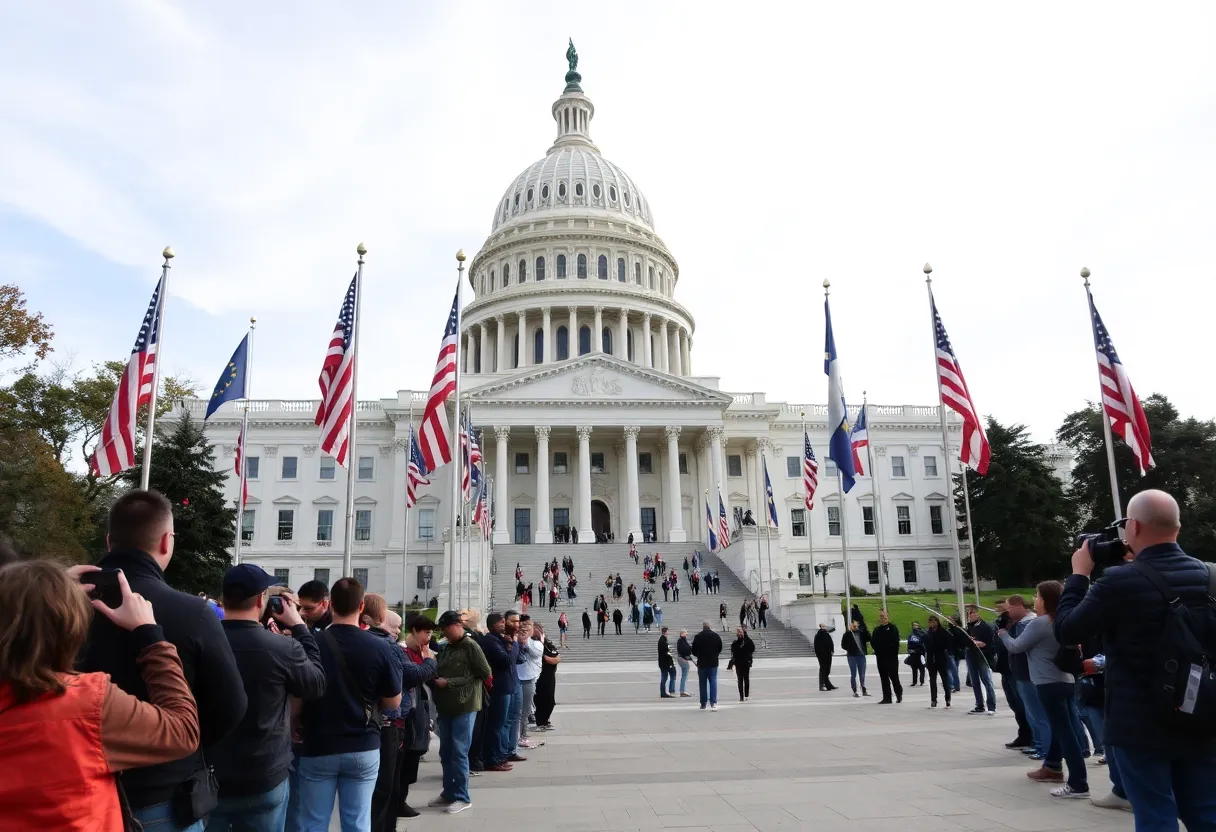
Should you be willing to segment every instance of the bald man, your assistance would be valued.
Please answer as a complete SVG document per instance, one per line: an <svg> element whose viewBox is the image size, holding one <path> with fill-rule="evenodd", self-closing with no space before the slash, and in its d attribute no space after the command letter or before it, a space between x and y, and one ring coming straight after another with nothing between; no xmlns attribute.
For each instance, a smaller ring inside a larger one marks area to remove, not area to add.
<svg viewBox="0 0 1216 832"><path fill-rule="evenodd" d="M1106 659L1106 715L1104 743L1114 789L1110 795L1091 799L1097 805L1109 808L1133 808L1138 829L1176 829L1179 819L1190 829L1216 829L1216 791L1210 787L1216 780L1216 739L1162 721L1152 688L1165 647L1161 642L1171 597L1179 598L1188 606L1197 623L1196 634L1211 644L1216 626L1209 628L1208 595L1216 590L1208 565L1186 554L1177 543L1180 526L1180 510L1173 497L1162 491L1148 490L1135 495L1129 502L1122 533L1132 562L1107 568L1096 582L1089 579L1095 567L1087 542L1072 555L1072 575L1068 578L1054 620L1055 633L1061 644L1077 644L1099 636ZM1168 593L1157 589L1162 580Z"/></svg>

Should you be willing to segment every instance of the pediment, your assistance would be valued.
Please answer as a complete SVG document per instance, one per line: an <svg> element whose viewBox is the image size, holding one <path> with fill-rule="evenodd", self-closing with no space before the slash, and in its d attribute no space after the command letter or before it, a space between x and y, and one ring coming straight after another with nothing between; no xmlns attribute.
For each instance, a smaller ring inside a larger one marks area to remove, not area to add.
<svg viewBox="0 0 1216 832"><path fill-rule="evenodd" d="M943 501L947 499L946 495L936 492L932 492L924 497L925 500L938 500Z"/></svg>
<svg viewBox="0 0 1216 832"><path fill-rule="evenodd" d="M483 386L470 388L469 397L476 402L588 404L665 403L726 407L733 401L729 395L688 382L684 379L647 369L607 354L591 354L571 360L526 370L508 379L491 382Z"/></svg>
<svg viewBox="0 0 1216 832"><path fill-rule="evenodd" d="M272 500L273 504L280 505L299 505L301 501L293 496L285 495Z"/></svg>
<svg viewBox="0 0 1216 832"><path fill-rule="evenodd" d="M525 492L520 492L515 495L512 499L516 502L531 502L535 499L533 496L528 494Z"/></svg>
<svg viewBox="0 0 1216 832"><path fill-rule="evenodd" d="M749 501L749 495L738 492L730 492L728 498L732 504L736 504Z"/></svg>
<svg viewBox="0 0 1216 832"><path fill-rule="evenodd" d="M375 505L376 501L374 498L366 496L361 496L354 499L354 503L358 505Z"/></svg>
<svg viewBox="0 0 1216 832"><path fill-rule="evenodd" d="M913 496L904 492L900 492L891 496L890 499L894 500L909 501L915 500Z"/></svg>
<svg viewBox="0 0 1216 832"><path fill-rule="evenodd" d="M312 501L314 505L338 505L339 501L337 499L330 496L321 496Z"/></svg>

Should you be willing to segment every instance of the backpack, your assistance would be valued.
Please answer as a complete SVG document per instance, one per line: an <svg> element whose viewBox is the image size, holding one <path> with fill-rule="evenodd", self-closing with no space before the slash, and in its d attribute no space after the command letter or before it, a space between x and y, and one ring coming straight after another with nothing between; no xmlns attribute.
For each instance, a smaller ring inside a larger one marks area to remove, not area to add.
<svg viewBox="0 0 1216 832"><path fill-rule="evenodd" d="M1184 601L1153 566L1141 560L1133 560L1130 565L1152 583L1167 602L1166 619L1157 646L1156 661L1151 670L1150 691L1153 712L1159 722L1168 729L1193 736L1216 737L1216 571L1211 564L1206 564L1209 577L1208 592L1202 601Z"/></svg>

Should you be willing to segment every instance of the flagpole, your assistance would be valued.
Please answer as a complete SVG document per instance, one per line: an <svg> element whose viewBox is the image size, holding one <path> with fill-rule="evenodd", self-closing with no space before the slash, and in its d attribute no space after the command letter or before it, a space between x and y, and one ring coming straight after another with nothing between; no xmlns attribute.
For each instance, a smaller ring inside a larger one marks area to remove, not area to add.
<svg viewBox="0 0 1216 832"><path fill-rule="evenodd" d="M965 512L970 559L973 573L973 587L977 608L980 603L979 581L976 558L972 532L972 524L969 497L969 489L966 465L962 471L962 481L964 497Z"/></svg>
<svg viewBox="0 0 1216 832"><path fill-rule="evenodd" d="M868 398L863 390L863 408L865 412L867 435L867 460L871 479L874 508L876 536L876 545L878 553L880 594L882 609L887 607L887 584L886 563L883 542L883 533L881 507L881 499L879 491L879 479L874 465L873 452L874 439L873 434L873 425L868 408Z"/></svg>
<svg viewBox="0 0 1216 832"><path fill-rule="evenodd" d="M462 526L461 567L462 574L461 585L463 589L462 608L471 607L471 550L470 525L472 514L469 503L474 496L472 484L472 443L474 439L472 431L471 414L471 405L466 402L464 415L468 433L468 443L470 490L470 501L464 501L462 496Z"/></svg>
<svg viewBox="0 0 1216 832"><path fill-rule="evenodd" d="M808 552L812 597L814 593L814 583L815 567L813 553L813 542L812 509L806 507L806 487L803 483L803 503L805 510L804 515L805 519L804 526L808 542ZM802 450L801 455L803 469L806 464L806 455L805 446L808 436L806 431L805 408L800 408L801 423L803 436ZM805 477L805 470L800 473ZM813 507L813 496L811 503Z"/></svg>
<svg viewBox="0 0 1216 832"><path fill-rule="evenodd" d="M453 459L451 496L452 500L450 517L451 531L447 557L447 609L454 609L458 602L455 589L458 537L458 528L457 521L461 514L461 478L463 462L463 452L460 447L461 393L461 336L460 323L462 318L461 299L465 257L463 250L458 250L456 257L458 264L458 281L455 301L456 331L454 359L455 363L455 377L453 401L453 427L452 436L457 445L452 455Z"/></svg>
<svg viewBox="0 0 1216 832"><path fill-rule="evenodd" d="M837 465L838 496L840 504L840 521L841 545L845 585L846 604L845 615L845 630L849 630L851 626L851 581L847 545L847 524L845 504L845 495L843 489L843 477Z"/></svg>
<svg viewBox="0 0 1216 832"><path fill-rule="evenodd" d="M357 247L358 256L355 291L356 304L351 326L351 350L353 354L351 365L351 407L348 424L346 464L347 472L346 509L342 577L352 576L352 562L354 527L354 488L356 476L357 457L356 431L358 406L357 389L358 363L358 338L361 327L362 276L366 247L361 242Z"/></svg>
<svg viewBox="0 0 1216 832"><path fill-rule="evenodd" d="M246 486L247 466L245 459L247 455L247 431L251 390L251 359L256 321L256 317L251 316L246 348L244 374L244 409L239 440L241 453L237 499L238 504L234 548L234 566L241 563L243 513L245 505L244 500Z"/></svg>
<svg viewBox="0 0 1216 832"><path fill-rule="evenodd" d="M410 479L409 467L411 462L414 438L413 433L413 393L411 390L406 445L405 451L406 465L404 508L403 553L402 564L402 617L404 621L409 588L408 573L409 521L409 501Z"/></svg>
<svg viewBox="0 0 1216 832"><path fill-rule="evenodd" d="M953 476L951 472L951 456L946 411L942 387L941 375L937 367L937 330L934 315L931 272L933 267L926 262L922 270L926 277L926 283L930 305L931 342L933 346L935 369L935 376L937 384L940 421L946 477L950 485L950 508L949 528L955 564L957 600L960 618L964 616L965 602L962 574L960 549L957 531L957 508L953 485Z"/></svg>
<svg viewBox="0 0 1216 832"><path fill-rule="evenodd" d="M1118 485L1118 477L1115 465L1114 449L1112 432L1109 418L1105 410L1104 400L1105 394L1099 366L1099 396L1098 401L1100 418L1102 422L1114 512L1114 516L1117 521L1123 518ZM1087 267L1083 267L1080 274L1083 279L1084 285L1089 303L1092 309L1092 295L1089 279L1091 273ZM1094 324L1091 316L1091 330Z"/></svg>
<svg viewBox="0 0 1216 832"><path fill-rule="evenodd" d="M157 340L157 354L153 364L153 374L146 423L140 486L141 490L149 490L155 420L160 372L163 354L165 309L167 305L167 284L170 267L169 261L176 255L170 246L166 246L162 253L164 260L160 285L158 319L156 324Z"/></svg>

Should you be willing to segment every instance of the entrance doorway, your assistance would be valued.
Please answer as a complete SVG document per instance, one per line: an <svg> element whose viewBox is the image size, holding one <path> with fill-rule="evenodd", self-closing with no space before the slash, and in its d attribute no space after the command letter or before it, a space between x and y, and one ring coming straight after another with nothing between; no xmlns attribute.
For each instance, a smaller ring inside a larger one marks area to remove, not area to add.
<svg viewBox="0 0 1216 832"><path fill-rule="evenodd" d="M515 538L514 542L517 544L528 544L531 542L530 531L530 509L526 508L515 508Z"/></svg>
<svg viewBox="0 0 1216 832"><path fill-rule="evenodd" d="M643 507L639 510L641 515L640 520L641 530L643 534L643 540L649 541L653 540L657 541L657 533L656 512L654 507Z"/></svg>
<svg viewBox="0 0 1216 832"><path fill-rule="evenodd" d="M611 532L611 522L609 510L603 501L593 500L591 504L592 524L592 529L595 535L597 541L605 539Z"/></svg>

